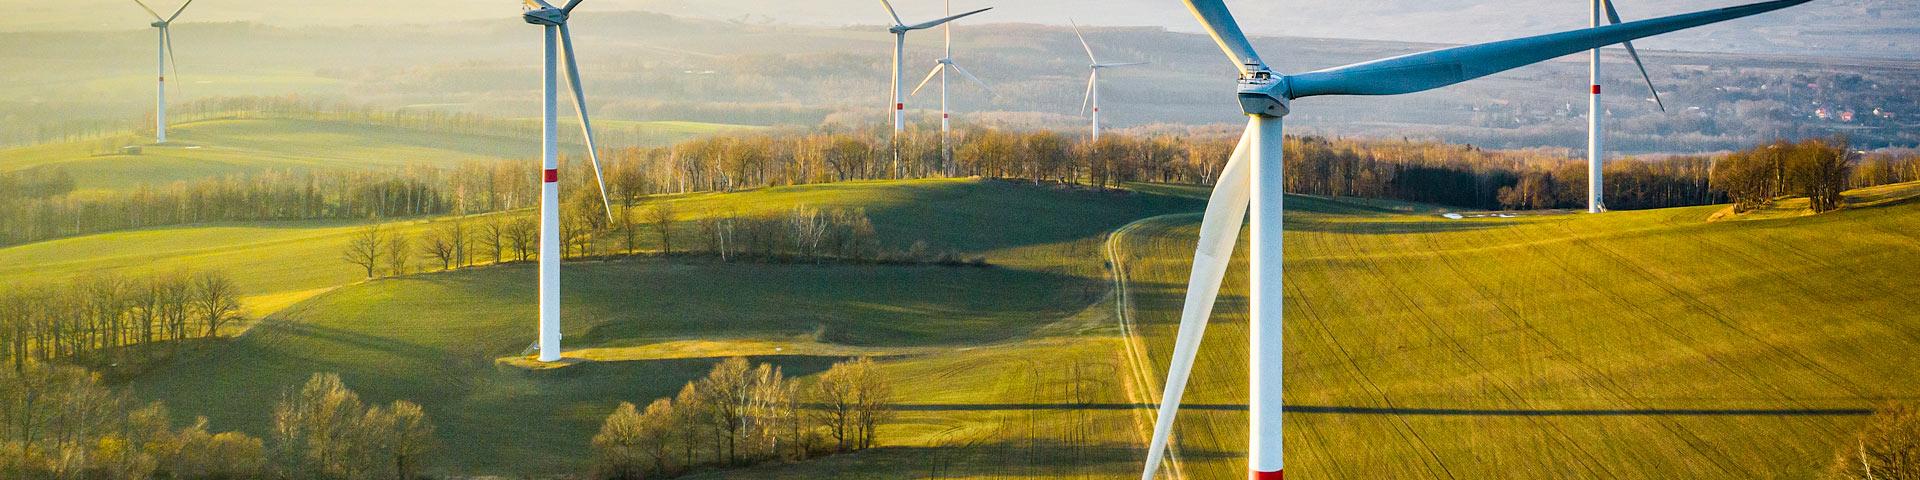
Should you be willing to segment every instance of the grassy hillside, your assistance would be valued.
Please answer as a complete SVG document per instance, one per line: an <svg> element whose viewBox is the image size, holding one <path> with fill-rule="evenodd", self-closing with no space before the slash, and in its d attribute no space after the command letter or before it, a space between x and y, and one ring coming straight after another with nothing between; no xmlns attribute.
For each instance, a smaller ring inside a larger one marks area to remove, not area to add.
<svg viewBox="0 0 1920 480"><path fill-rule="evenodd" d="M0 281L60 278L95 271L129 272L183 266L230 269L251 295L248 306L270 318L222 348L178 361L131 383L141 397L165 400L182 416L208 415L215 428L261 432L280 390L317 371L337 371L372 401L412 398L438 419L447 450L437 468L448 473L513 475L576 471L592 431L614 404L667 395L726 355L748 355L805 376L846 355L878 355L908 396L881 449L803 463L708 474L700 478L1072 478L1125 476L1136 470L1150 414L1138 405L1156 400L1187 271L1202 188L1140 184L1132 194L1078 192L999 181L933 180L833 184L666 197L689 222L716 215L773 216L799 205L866 209L886 246L917 242L987 257L994 268L726 264L704 259L632 259L567 265L566 332L571 353L597 361L554 370L528 371L494 365L530 345L534 328L531 266L507 265L362 283L337 254L354 224L316 222L202 226L113 233L0 249ZM1289 198L1286 316L1290 471L1305 477L1806 477L1819 470L1866 410L1884 399L1919 398L1920 321L1910 307L1920 287L1920 184L1852 191L1857 207L1820 216L1760 215L1709 223L1716 208L1449 220L1424 205L1305 197ZM1245 283L1243 267L1230 274L1180 426L1179 469L1186 478L1232 478L1244 469ZM1122 284L1110 281L1109 252L1126 275ZM423 220L393 225L409 233L434 226ZM1077 384L1090 394L1076 400L1065 393Z"/></svg>
<svg viewBox="0 0 1920 480"><path fill-rule="evenodd" d="M163 185L176 181L269 170L346 169L360 170L423 165L449 167L470 161L535 159L539 153L538 137L507 134L475 134L328 120L247 118L205 120L175 124L170 128L168 145L145 145L139 155L122 154L115 150L119 145L144 143L151 140L151 132L134 134L138 140L110 139L47 144L0 150L0 172L38 168L65 168L77 181L79 191L131 189L143 184ZM600 127L604 131L618 130L623 137L650 144L668 143L736 126L691 122L618 122Z"/></svg>
<svg viewBox="0 0 1920 480"><path fill-rule="evenodd" d="M1289 200L1285 308L1288 472L1302 478L1471 478L1500 477L1753 478L1814 476L1830 459L1834 448L1879 401L1920 397L1920 316L1912 307L1920 287L1920 184L1852 192L1866 206L1820 216L1708 223L1713 207L1586 215L1450 220L1436 216L1344 209L1335 214L1314 198ZM1228 408L1184 411L1178 433L1185 471L1191 478L1231 478L1245 469L1245 264L1231 272L1186 402ZM1197 216L1166 216L1147 223L1124 248L1136 311L1156 374L1163 374L1184 287Z"/></svg>
<svg viewBox="0 0 1920 480"><path fill-rule="evenodd" d="M915 396L916 401L998 404L997 391L1021 391L1036 403L1054 391L1030 389L1000 360L1026 357L1029 369L1045 371L1031 361L1044 355L1061 361L1087 356L1112 364L1114 340L1086 339L1085 332L1112 329L1103 317L1086 315L1109 310L1099 249L1104 233L1139 217L1191 210L1198 204L1189 198L1150 194L1096 193L997 181L934 180L902 182L862 182L661 198L692 221L718 214L777 215L796 206L866 209L885 245L898 249L914 242L986 257L993 268L727 264L701 259L571 262L564 271L568 347L598 362L539 372L494 366L494 360L519 354L534 338L532 265L508 265L359 283L353 267L338 259L339 250L356 226L336 223L252 224L121 232L1 249L0 279L56 278L100 271L134 272L183 266L228 269L250 294L253 312L274 314L243 336L204 355L189 356L131 383L142 397L164 400L183 416L207 415L217 426L261 433L281 387L295 385L312 372L337 371L371 400L410 399L423 403L439 420L449 450L441 467L451 472L512 474L572 471L582 467L580 453L602 417L619 401L641 401L669 394L725 356L744 355L778 363L794 376L816 372L845 355L883 355L904 379L919 380L929 371L958 372L965 381L942 382L940 396ZM891 443L929 448L953 444L955 424L970 439L999 436L1001 413L947 412L937 408L895 425ZM405 233L433 227L430 221L394 225ZM1126 428L1102 428L1116 435L1132 436Z"/></svg>

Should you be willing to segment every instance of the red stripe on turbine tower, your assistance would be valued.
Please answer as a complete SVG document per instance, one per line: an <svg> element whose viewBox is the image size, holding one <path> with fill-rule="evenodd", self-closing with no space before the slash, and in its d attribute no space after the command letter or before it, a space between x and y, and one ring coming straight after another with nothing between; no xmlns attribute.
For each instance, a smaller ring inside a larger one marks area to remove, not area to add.
<svg viewBox="0 0 1920 480"><path fill-rule="evenodd" d="M897 110L904 110L904 103L896 103L895 108Z"/></svg>
<svg viewBox="0 0 1920 480"><path fill-rule="evenodd" d="M558 169L545 169L544 172L544 182L549 183L553 183L557 182L558 174Z"/></svg>
<svg viewBox="0 0 1920 480"><path fill-rule="evenodd" d="M1283 480L1283 471L1266 472L1252 471L1250 477L1251 480Z"/></svg>
<svg viewBox="0 0 1920 480"><path fill-rule="evenodd" d="M1601 94L1601 85L1592 85L1592 94L1597 95Z"/></svg>

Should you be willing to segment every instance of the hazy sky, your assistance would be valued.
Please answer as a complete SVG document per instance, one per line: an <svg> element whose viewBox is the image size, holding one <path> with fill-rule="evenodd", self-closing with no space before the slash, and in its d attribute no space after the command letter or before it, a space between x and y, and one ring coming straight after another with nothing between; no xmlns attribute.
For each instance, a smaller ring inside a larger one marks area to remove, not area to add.
<svg viewBox="0 0 1920 480"><path fill-rule="evenodd" d="M1228 0L1247 30L1257 34L1459 43L1485 41L1585 26L1588 21L1588 2L1576 0ZM1764 52L1787 53L1803 46L1831 53L1853 52L1910 57L1920 34L1920 0L1819 0L1788 11L1648 40L1650 48L1701 50L1743 50L1759 42ZM251 21L285 26L426 23L487 19L516 22L517 0L198 0L184 21ZM583 10L645 10L683 16L765 23L820 25L874 25L888 20L878 0L586 0ZM1197 31L1197 23L1177 0L955 0L954 10L997 6L976 21L1066 24L1068 17L1089 25L1160 26L1179 31ZM0 24L0 30L52 30L140 28L150 19L130 0L86 0L52 1L0 0L17 4ZM1749 2L1754 0L1623 0L1616 3L1628 20ZM942 0L896 0L895 5L907 19L931 19L942 13ZM181 0L151 0L155 10L170 11Z"/></svg>

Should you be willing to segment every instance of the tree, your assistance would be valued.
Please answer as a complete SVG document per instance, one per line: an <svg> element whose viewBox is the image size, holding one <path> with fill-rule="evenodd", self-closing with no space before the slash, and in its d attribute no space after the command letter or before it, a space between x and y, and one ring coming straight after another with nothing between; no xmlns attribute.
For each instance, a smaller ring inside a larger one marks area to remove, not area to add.
<svg viewBox="0 0 1920 480"><path fill-rule="evenodd" d="M1842 442L1828 471L1829 478L1842 479L1875 480L1920 479L1920 409L1903 403L1890 403L1879 408L1855 437Z"/></svg>
<svg viewBox="0 0 1920 480"><path fill-rule="evenodd" d="M829 435L835 443L836 451L843 452L850 451L856 437L855 431L860 399L858 391L859 383L850 368L846 368L844 362L833 366L827 371L819 375L809 394L810 401L818 407L814 412L821 424L826 426Z"/></svg>
<svg viewBox="0 0 1920 480"><path fill-rule="evenodd" d="M615 480L636 480L644 478L645 454L640 450L648 435L642 415L632 403L623 402L605 420L599 432L591 439L595 457L594 477L602 479Z"/></svg>
<svg viewBox="0 0 1920 480"><path fill-rule="evenodd" d="M514 252L517 261L528 261L535 253L535 244L538 234L536 222L529 218L518 218L509 223L506 232L507 238Z"/></svg>
<svg viewBox="0 0 1920 480"><path fill-rule="evenodd" d="M386 256L389 272L396 276L408 274L412 258L415 254L413 244L412 237L396 234L389 239L387 246L388 252Z"/></svg>
<svg viewBox="0 0 1920 480"><path fill-rule="evenodd" d="M659 237L663 255L672 255L672 227L678 216L672 203L665 201L656 201L647 211L647 221Z"/></svg>
<svg viewBox="0 0 1920 480"><path fill-rule="evenodd" d="M451 236L454 229L444 228L438 228L429 231L423 236L420 248L421 252L442 262L442 270L452 270L458 258L458 250L455 237Z"/></svg>
<svg viewBox="0 0 1920 480"><path fill-rule="evenodd" d="M376 268L379 264L382 255L387 252L384 244L385 236L379 224L371 224L355 232L349 241L343 253L343 259L364 269L366 277L370 279L376 277Z"/></svg>
<svg viewBox="0 0 1920 480"><path fill-rule="evenodd" d="M506 239L508 227L506 221L502 215L491 215L482 223L478 233L480 245L491 254L492 262L497 264L502 262L507 245Z"/></svg>
<svg viewBox="0 0 1920 480"><path fill-rule="evenodd" d="M401 400L393 403L387 410L390 439L387 443L388 455L397 477L402 480L412 480L418 477L418 472L425 459L437 446L434 427L421 407L411 402Z"/></svg>
<svg viewBox="0 0 1920 480"><path fill-rule="evenodd" d="M704 429L695 427L704 423L708 415L707 400L693 382L688 382L674 398L673 423L676 427L676 439L683 452L683 466L691 466L696 464L696 448L702 439Z"/></svg>
<svg viewBox="0 0 1920 480"><path fill-rule="evenodd" d="M727 464L738 464L738 446L750 408L752 386L748 363L744 357L731 357L717 364L708 376L696 383L696 388L707 402L709 425L714 436L716 458L724 452Z"/></svg>
<svg viewBox="0 0 1920 480"><path fill-rule="evenodd" d="M364 415L363 405L357 394L347 388L337 374L316 373L299 389L284 393L273 414L273 439L282 455L283 465L293 468L292 474L307 472L330 476L342 476L358 469L351 457L357 437L356 427Z"/></svg>
<svg viewBox="0 0 1920 480"><path fill-rule="evenodd" d="M196 275L193 285L192 299L194 311L206 328L206 337L214 337L218 335L220 327L230 321L240 318L240 306L238 302L238 290L232 280L222 272L208 271Z"/></svg>

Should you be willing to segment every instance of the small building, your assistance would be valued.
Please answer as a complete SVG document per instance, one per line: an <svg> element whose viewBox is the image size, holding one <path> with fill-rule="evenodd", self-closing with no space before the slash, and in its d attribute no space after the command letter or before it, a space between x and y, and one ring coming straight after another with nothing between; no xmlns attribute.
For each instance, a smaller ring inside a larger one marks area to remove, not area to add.
<svg viewBox="0 0 1920 480"><path fill-rule="evenodd" d="M142 146L133 145L120 147L120 153L126 155L140 155L144 152Z"/></svg>

